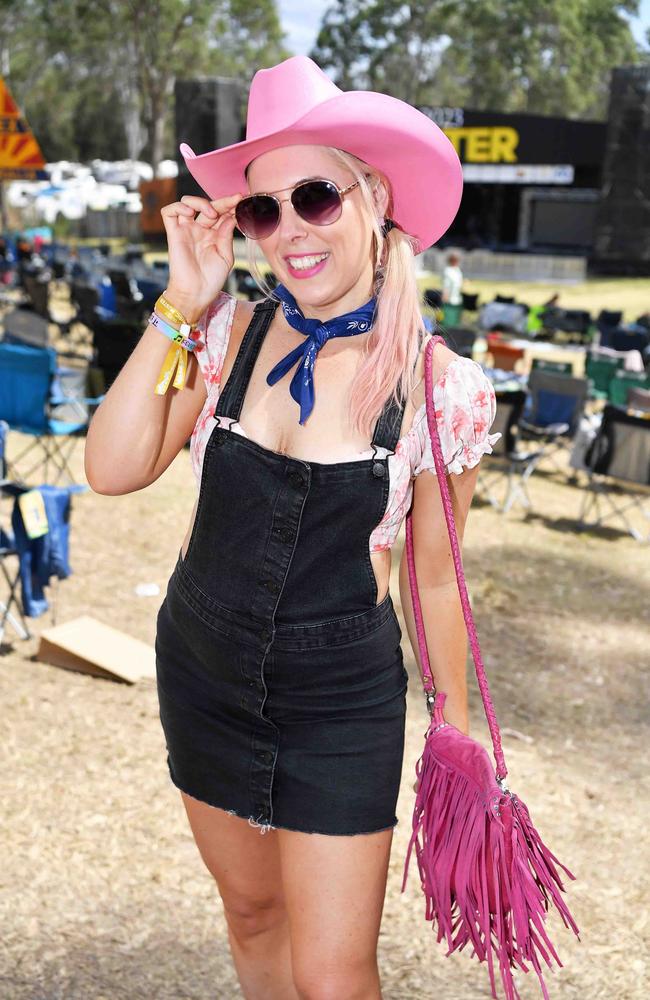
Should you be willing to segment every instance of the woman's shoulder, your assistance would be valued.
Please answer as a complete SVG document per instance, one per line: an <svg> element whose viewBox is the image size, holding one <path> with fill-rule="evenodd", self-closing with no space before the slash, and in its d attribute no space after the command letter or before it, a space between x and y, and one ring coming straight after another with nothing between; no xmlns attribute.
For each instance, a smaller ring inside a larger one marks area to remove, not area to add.
<svg viewBox="0 0 650 1000"><path fill-rule="evenodd" d="M452 367L458 365L459 369L458 376L468 369L462 363L471 360L458 355L444 341L440 340L434 345L431 355L431 368L434 397L445 384L447 377L446 373ZM424 405L425 396L424 362L427 345L434 339L434 334L428 333L423 337L420 347L415 370L415 384L411 398L412 407L417 411ZM476 362L470 361L472 365Z"/></svg>
<svg viewBox="0 0 650 1000"><path fill-rule="evenodd" d="M460 472L463 465L474 466L485 452L490 453L500 434L490 434L489 430L496 416L496 397L492 384L479 363L470 358L459 355L442 342L437 342L432 351L432 401L439 435L448 472ZM425 468L435 471L425 409L424 382L422 378L420 418L416 423L421 446L421 457L414 474ZM429 338L423 344L422 355L426 346Z"/></svg>

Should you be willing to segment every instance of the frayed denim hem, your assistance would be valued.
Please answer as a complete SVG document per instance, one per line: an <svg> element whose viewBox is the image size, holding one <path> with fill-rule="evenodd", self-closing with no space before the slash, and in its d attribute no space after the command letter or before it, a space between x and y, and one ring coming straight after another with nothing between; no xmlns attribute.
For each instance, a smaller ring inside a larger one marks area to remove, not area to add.
<svg viewBox="0 0 650 1000"><path fill-rule="evenodd" d="M336 834L332 834L317 830L307 830L285 826L278 826L268 823L260 822L252 816L247 816L219 804L198 798L178 783L169 769L172 782L176 788L194 800L211 807L220 809L231 816L246 820L251 827L259 829L260 834L264 835L270 831L279 829L302 833L315 834L323 836L358 836L369 835L394 829L398 822L397 817L392 824L372 831L355 831Z"/></svg>

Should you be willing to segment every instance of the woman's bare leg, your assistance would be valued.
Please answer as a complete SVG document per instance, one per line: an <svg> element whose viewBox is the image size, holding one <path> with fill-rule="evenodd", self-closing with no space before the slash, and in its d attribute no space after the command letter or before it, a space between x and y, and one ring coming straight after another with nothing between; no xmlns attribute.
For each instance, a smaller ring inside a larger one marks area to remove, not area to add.
<svg viewBox="0 0 650 1000"><path fill-rule="evenodd" d="M244 996L248 1000L299 1000L293 983L288 918L282 889L278 831L271 829L263 834L245 820L196 800L181 792L192 831L203 861L216 881L224 906L232 955Z"/></svg>
<svg viewBox="0 0 650 1000"><path fill-rule="evenodd" d="M384 902L393 828L380 832L349 837L299 833L280 829L275 831L279 843L285 903L289 918L293 977L299 1000L381 1000L381 994L376 951Z"/></svg>

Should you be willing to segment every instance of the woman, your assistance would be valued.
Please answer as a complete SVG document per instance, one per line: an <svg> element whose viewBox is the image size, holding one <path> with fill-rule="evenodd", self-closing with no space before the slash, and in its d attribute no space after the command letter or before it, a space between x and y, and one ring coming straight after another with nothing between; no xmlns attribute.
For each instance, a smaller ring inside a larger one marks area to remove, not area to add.
<svg viewBox="0 0 650 1000"><path fill-rule="evenodd" d="M223 900L234 961L245 997L267 1000L380 998L376 951L402 764L407 680L400 645L401 633L389 592L391 548L412 499L419 581L434 673L448 694L448 720L467 732L465 681L466 636L425 419L422 352L425 337L414 276L413 252L434 243L454 219L463 179L452 145L433 123L400 101L374 93L341 93L309 58L296 57L256 74L250 91L247 141L199 156L182 146L189 168L210 197L186 197L162 210L169 242L170 278L163 307L198 328L198 347L189 354L186 388L155 395L152 389L170 344L151 324L96 414L87 440L86 469L92 488L107 495L130 492L156 481L192 435L191 457L201 490L158 620L156 647L160 708L172 780L179 787L196 842ZM434 352L435 401L460 536L469 508L481 457L493 444L494 392L479 366L438 344ZM261 250L279 282L275 293L254 306L221 293L232 266L235 223ZM400 589L411 640L417 648L405 564L400 569Z"/></svg>

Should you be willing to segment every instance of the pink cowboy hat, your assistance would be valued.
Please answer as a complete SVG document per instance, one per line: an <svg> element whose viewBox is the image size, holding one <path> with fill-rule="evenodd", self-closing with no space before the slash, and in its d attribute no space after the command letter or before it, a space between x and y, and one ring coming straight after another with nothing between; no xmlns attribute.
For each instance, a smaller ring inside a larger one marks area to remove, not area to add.
<svg viewBox="0 0 650 1000"><path fill-rule="evenodd" d="M401 100L372 91L341 91L312 60L305 56L294 56L271 68L258 71L252 80L248 106L246 141L197 155L183 142L180 149L190 173L212 200L236 193L249 194L244 170L258 156L273 149L298 144L318 144L341 148L382 171L390 181L393 189L393 220L405 232L416 239L419 253L434 244L446 231L456 215L461 197L463 180L461 164L452 144L439 127L423 114Z"/></svg>

